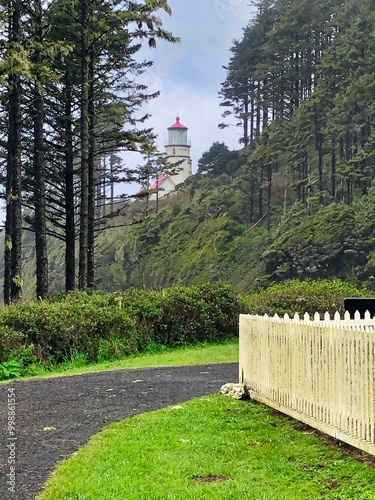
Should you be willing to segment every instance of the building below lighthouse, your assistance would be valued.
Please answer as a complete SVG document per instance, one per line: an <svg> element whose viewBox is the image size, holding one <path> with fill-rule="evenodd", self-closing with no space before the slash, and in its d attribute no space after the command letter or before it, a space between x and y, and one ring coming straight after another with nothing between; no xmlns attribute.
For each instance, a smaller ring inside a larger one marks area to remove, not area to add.
<svg viewBox="0 0 375 500"><path fill-rule="evenodd" d="M180 117L177 116L175 123L168 128L168 139L165 143L165 152L167 163L167 169L170 170L176 163L175 174L164 173L149 187L150 191L158 191L150 195L150 199L162 198L167 196L176 190L176 186L184 182L192 173L192 162L190 154L191 145L187 135L188 128L180 122Z"/></svg>

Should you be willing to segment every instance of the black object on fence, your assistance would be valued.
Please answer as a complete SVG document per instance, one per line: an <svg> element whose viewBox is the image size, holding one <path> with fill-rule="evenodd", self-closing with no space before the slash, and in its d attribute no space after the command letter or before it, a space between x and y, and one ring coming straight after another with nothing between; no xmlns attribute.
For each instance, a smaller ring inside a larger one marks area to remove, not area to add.
<svg viewBox="0 0 375 500"><path fill-rule="evenodd" d="M360 314L361 319L363 319L366 311L369 311L371 317L375 317L375 298L360 298L356 297L354 298L350 297L344 299L344 307L346 312L347 310L350 314L350 318L354 320L354 315L357 310Z"/></svg>

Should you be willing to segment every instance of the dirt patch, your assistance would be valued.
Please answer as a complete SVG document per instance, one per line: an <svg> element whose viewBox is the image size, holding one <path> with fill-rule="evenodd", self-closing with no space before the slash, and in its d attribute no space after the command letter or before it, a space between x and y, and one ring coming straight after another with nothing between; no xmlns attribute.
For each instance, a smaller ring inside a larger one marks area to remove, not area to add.
<svg viewBox="0 0 375 500"><path fill-rule="evenodd" d="M319 431L317 431L310 426L302 422L297 421L293 421L292 427L296 430L307 434L313 434L317 432Z"/></svg>
<svg viewBox="0 0 375 500"><path fill-rule="evenodd" d="M326 484L328 488L333 489L337 489L341 487L341 483L339 481L331 479L329 479L325 481L325 485Z"/></svg>
<svg viewBox="0 0 375 500"><path fill-rule="evenodd" d="M324 464L320 463L312 465L302 465L299 467L302 471L315 474L316 470L322 469L324 468Z"/></svg>
<svg viewBox="0 0 375 500"><path fill-rule="evenodd" d="M231 476L219 475L214 475L208 474L210 475L202 476L195 476L192 478L195 482L200 483L207 483L220 482L227 481L232 478L229 477Z"/></svg>

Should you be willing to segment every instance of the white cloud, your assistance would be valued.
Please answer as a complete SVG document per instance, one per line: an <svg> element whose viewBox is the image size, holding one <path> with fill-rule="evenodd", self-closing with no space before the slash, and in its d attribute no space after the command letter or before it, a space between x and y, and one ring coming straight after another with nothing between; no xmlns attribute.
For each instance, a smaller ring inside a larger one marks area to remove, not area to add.
<svg viewBox="0 0 375 500"><path fill-rule="evenodd" d="M230 127L221 131L217 125L223 121L221 115L224 110L220 105L218 94L220 87L226 76L222 66L227 64L231 54L229 50L234 39L241 39L243 29L252 16L252 9L245 0L192 0L185 2L178 0L169 0L173 13L172 17L162 16L165 28L181 38L181 44L174 44L159 42L156 50L145 49L141 52L144 58L154 60L154 65L143 78L153 91L161 90L161 96L147 104L142 110L153 114L146 126L152 126L158 136L157 145L164 152L164 142L167 138L167 127L174 123L176 115L180 116L181 122L189 128L188 136L192 143L193 171L196 171L198 160L214 141L224 141L232 150L240 147L238 142L241 132L237 127ZM141 163L142 159L133 155L129 161Z"/></svg>

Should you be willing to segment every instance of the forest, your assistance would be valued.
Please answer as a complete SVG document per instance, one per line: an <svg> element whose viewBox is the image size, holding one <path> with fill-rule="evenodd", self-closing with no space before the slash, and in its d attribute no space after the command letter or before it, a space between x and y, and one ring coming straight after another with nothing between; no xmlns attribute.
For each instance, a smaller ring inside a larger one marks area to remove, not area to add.
<svg viewBox="0 0 375 500"><path fill-rule="evenodd" d="M97 287L101 289L150 288L223 280L246 292L292 278L336 278L373 288L375 272L374 182L375 174L375 8L371 1L261 0L254 3L255 13L232 46L218 100L224 115L219 127L235 126L241 130L241 148L234 152L218 140L200 158L197 173L180 186L175 196L155 207L145 199L124 202L124 208L101 200L103 183L135 174L104 170L104 158L111 158L114 165L118 148L139 149L152 158L155 153L151 130L139 128L133 114L145 100L154 97L135 79L150 62L136 63L135 55L143 41L154 46L157 38L178 41L172 34L164 31L154 12L158 8L169 9L164 1L110 3L84 0L71 4L57 0L44 11L36 1L31 4L15 0L3 12L2 81L3 181L7 210L4 265L4 302L17 300L22 288L31 289L34 258L36 262L36 294L41 298L61 289L65 278L65 289ZM22 229L26 227L24 242L25 249L22 258ZM35 246L30 244L30 229L35 235ZM117 227L120 210L124 227ZM24 261L24 281L20 267Z"/></svg>
<svg viewBox="0 0 375 500"><path fill-rule="evenodd" d="M41 299L47 298L49 293L48 237L61 241L64 246L65 289L70 290L92 288L94 283L95 235L120 209L102 199L105 188L133 175L122 171L115 151L136 151L150 155L155 151L153 131L144 124L148 116L137 113L143 103L157 96L141 83L140 77L152 63L138 60L136 55L144 43L156 48L157 40L178 41L172 34L164 30L157 11L171 12L166 0L123 1L80 0L76 1L8 0L0 5L0 87L0 155L2 159L1 182L6 208L4 247L4 302L8 304L21 298L24 278L22 271L23 252L22 239L24 231L31 231L36 239L32 250L35 255L36 296Z"/></svg>
<svg viewBox="0 0 375 500"><path fill-rule="evenodd" d="M222 106L226 108L223 116L242 122L243 128L242 142L247 152L251 199L257 191L259 195L258 203L250 205L250 219L261 217L265 209L271 220L272 198L279 187L284 200L284 214L294 204L313 211L336 201L351 205L355 199L368 193L374 179L373 149L374 143L374 7L370 1L346 2L331 0L323 3L316 1L266 1L259 2L257 16L245 27L242 39L231 47L232 56L227 67L227 78L221 89Z"/></svg>

